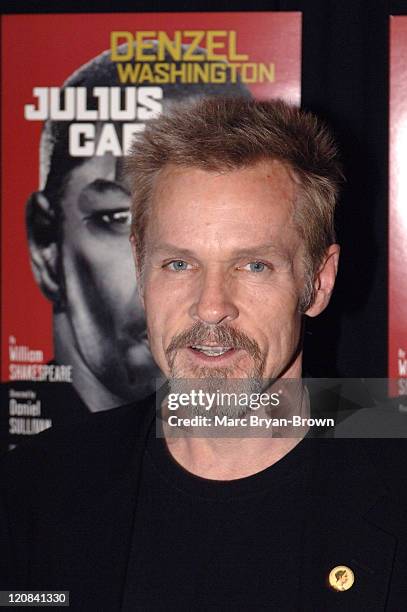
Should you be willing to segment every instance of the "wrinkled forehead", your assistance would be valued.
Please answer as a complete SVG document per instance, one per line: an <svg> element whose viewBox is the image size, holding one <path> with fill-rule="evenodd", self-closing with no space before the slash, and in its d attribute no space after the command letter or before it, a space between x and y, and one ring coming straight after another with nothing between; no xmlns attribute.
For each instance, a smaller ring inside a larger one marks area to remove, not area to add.
<svg viewBox="0 0 407 612"><path fill-rule="evenodd" d="M290 252L297 249L302 241L293 220L295 186L283 164L276 162L258 162L250 166L225 172L209 171L194 167L175 168L170 166L159 178L155 188L146 230L147 247L154 250L159 244L176 244L178 248L219 251L224 254L237 250L246 250L270 243L285 252L288 246Z"/></svg>

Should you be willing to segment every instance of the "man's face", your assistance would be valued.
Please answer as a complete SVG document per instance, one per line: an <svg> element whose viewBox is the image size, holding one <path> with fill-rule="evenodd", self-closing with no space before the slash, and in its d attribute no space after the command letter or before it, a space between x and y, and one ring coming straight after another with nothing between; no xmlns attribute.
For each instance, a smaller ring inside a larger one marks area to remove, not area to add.
<svg viewBox="0 0 407 612"><path fill-rule="evenodd" d="M64 285L62 289L66 312L74 337L76 347L88 368L103 384L119 397L132 399L137 395L138 385L149 381L153 388L153 378L157 371L151 356L146 339L144 316L136 288L136 280L128 237L129 231L129 195L123 183L117 182L116 159L109 155L89 159L74 169L70 174L61 204L62 214L61 262Z"/></svg>
<svg viewBox="0 0 407 612"><path fill-rule="evenodd" d="M146 235L146 253L143 274L143 296L147 317L148 334L153 355L162 371L171 378L273 378L282 376L301 376L299 349L301 333L300 297L304 286L303 244L293 223L294 184L286 168L278 161L269 161L225 173L207 172L199 169L167 167L159 177L154 190Z"/></svg>

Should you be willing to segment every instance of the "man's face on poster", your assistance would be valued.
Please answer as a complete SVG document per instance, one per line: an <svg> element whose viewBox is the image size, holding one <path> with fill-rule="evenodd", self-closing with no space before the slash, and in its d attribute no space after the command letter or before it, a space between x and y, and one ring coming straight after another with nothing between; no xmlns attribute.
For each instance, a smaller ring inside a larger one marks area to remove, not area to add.
<svg viewBox="0 0 407 612"><path fill-rule="evenodd" d="M75 347L85 364L97 378L119 397L131 399L135 396L136 385L149 381L152 387L156 368L151 356L147 341L144 316L137 290L135 273L128 240L130 216L129 210L130 198L124 183L117 177L121 159L108 154L101 157L88 158L69 173L60 205L61 212L60 265L63 305L74 339Z"/></svg>

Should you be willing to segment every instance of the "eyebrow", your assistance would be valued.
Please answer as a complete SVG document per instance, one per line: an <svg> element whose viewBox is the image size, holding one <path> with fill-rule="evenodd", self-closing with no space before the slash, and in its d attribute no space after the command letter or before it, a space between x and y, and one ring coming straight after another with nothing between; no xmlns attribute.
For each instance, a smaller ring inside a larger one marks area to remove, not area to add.
<svg viewBox="0 0 407 612"><path fill-rule="evenodd" d="M115 181L105 180L107 179L98 178L93 181L85 186L82 191L83 192L89 189L102 194L108 191L118 192L130 197L130 192L124 187L119 183Z"/></svg>
<svg viewBox="0 0 407 612"><path fill-rule="evenodd" d="M276 247L268 242L264 244L248 248L236 249L232 256L233 257L244 257L259 256L263 253L265 254L270 252L284 259L291 260L291 259L286 251ZM152 249L156 253L169 253L172 255L177 255L187 257L194 257L198 256L192 250L179 247L170 243L160 243Z"/></svg>
<svg viewBox="0 0 407 612"><path fill-rule="evenodd" d="M174 255L184 256L189 257L195 257L194 252L188 249L178 247L169 243L162 243L153 248L154 252L163 253L170 253Z"/></svg>

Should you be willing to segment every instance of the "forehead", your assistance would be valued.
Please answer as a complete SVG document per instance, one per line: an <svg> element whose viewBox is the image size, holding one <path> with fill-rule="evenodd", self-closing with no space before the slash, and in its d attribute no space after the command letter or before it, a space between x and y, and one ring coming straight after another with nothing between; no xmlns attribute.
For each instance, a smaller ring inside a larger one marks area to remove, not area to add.
<svg viewBox="0 0 407 612"><path fill-rule="evenodd" d="M147 232L153 240L171 239L180 243L193 242L198 245L204 241L212 245L217 241L222 250L227 250L228 246L235 248L237 241L241 248L250 247L254 244L270 240L281 243L298 237L293 221L294 206L296 187L289 170L282 162L273 160L259 162L248 167L225 172L206 171L198 168L169 166L164 169L158 178L154 189L151 206L151 213Z"/></svg>

